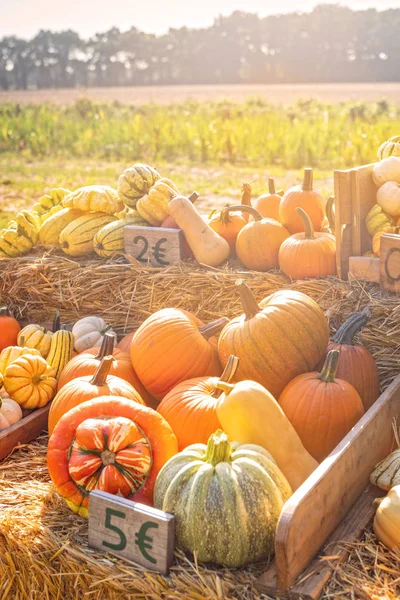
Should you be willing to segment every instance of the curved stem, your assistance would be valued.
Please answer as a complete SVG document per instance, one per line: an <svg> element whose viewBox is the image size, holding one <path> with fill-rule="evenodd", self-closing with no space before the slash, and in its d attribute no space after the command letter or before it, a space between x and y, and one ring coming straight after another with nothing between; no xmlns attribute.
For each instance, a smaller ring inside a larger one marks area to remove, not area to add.
<svg viewBox="0 0 400 600"><path fill-rule="evenodd" d="M216 387L217 389L222 391L227 395L233 390L235 386L232 384L219 380L216 385Z"/></svg>
<svg viewBox="0 0 400 600"><path fill-rule="evenodd" d="M335 234L335 219L334 206L335 198L334 196L330 196L327 201L325 209L327 218L328 218L329 226L333 234L334 232Z"/></svg>
<svg viewBox="0 0 400 600"><path fill-rule="evenodd" d="M254 218L255 221L259 221L263 219L262 215L255 209L253 207L244 205L235 205L233 206L228 207L230 208L223 209L228 211L229 212L237 212L239 211L251 214Z"/></svg>
<svg viewBox="0 0 400 600"><path fill-rule="evenodd" d="M349 345L353 345L353 339L356 333L358 333L365 324L367 323L371 316L371 312L369 307L365 307L361 312L355 313L348 318L339 328L334 336L330 339L334 342L338 344Z"/></svg>
<svg viewBox="0 0 400 600"><path fill-rule="evenodd" d="M334 382L339 360L340 352L336 350L331 350L328 354L325 361L323 368L320 374L317 378L325 383Z"/></svg>
<svg viewBox="0 0 400 600"><path fill-rule="evenodd" d="M251 208L251 187L250 183L243 183L242 186L242 191L241 204L246 206L250 206Z"/></svg>
<svg viewBox="0 0 400 600"><path fill-rule="evenodd" d="M211 435L209 439L207 444L207 448L205 456L205 461L210 464L214 466L221 462L229 462L231 455L231 445L228 437L225 432L221 430L217 430L214 434Z"/></svg>
<svg viewBox="0 0 400 600"><path fill-rule="evenodd" d="M276 190L274 180L271 176L269 179L268 177L268 184L269 192L271 195L275 195L276 194Z"/></svg>
<svg viewBox="0 0 400 600"><path fill-rule="evenodd" d="M304 169L304 177L303 181L302 188L305 191L309 191L313 189L313 172L312 168L308 168Z"/></svg>
<svg viewBox="0 0 400 600"><path fill-rule="evenodd" d="M198 327L198 329L202 336L207 340L211 337L220 332L229 321L228 317L223 317L219 319L214 321L208 324Z"/></svg>
<svg viewBox="0 0 400 600"><path fill-rule="evenodd" d="M99 331L99 332L101 335L105 335L106 332L110 330L112 326L111 325L107 325L106 327Z"/></svg>
<svg viewBox="0 0 400 600"><path fill-rule="evenodd" d="M99 365L90 382L91 385L94 385L99 387L105 384L110 371L111 365L114 360L113 356L110 355L103 358Z"/></svg>
<svg viewBox="0 0 400 600"><path fill-rule="evenodd" d="M312 223L307 213L301 207L297 207L296 210L297 213L301 218L303 222L305 230L305 239L315 239L314 230Z"/></svg>
<svg viewBox="0 0 400 600"><path fill-rule="evenodd" d="M101 361L105 356L112 355L114 350L115 339L113 335L106 333L103 338L103 339L99 352L95 357L95 359Z"/></svg>
<svg viewBox="0 0 400 600"><path fill-rule="evenodd" d="M224 384L227 383L228 385L233 378L237 370L239 363L239 358L233 355L230 355L227 363L215 387L215 388L211 394L212 397L218 398L221 394L222 389L217 386L220 384Z"/></svg>
<svg viewBox="0 0 400 600"><path fill-rule="evenodd" d="M53 324L52 329L53 333L59 330L60 328L60 315L59 311L56 311L53 320Z"/></svg>
<svg viewBox="0 0 400 600"><path fill-rule="evenodd" d="M255 316L261 310L251 290L243 280L238 280L235 284L237 287L240 297L243 309L247 320Z"/></svg>

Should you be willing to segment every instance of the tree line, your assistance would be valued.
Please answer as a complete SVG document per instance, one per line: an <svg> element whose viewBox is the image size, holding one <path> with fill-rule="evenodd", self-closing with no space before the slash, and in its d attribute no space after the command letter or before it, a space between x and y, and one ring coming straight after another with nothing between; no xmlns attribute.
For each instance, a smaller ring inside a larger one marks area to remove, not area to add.
<svg viewBox="0 0 400 600"><path fill-rule="evenodd" d="M24 40L12 35L0 39L0 89L57 88L103 86L253 83L290 83L400 81L400 9L352 11L348 8L334 4L317 6L311 13L292 13L261 18L256 14L237 11L227 17L219 16L209 28L197 29L182 28L169 30L167 34L159 36L142 32L135 27L123 32L114 27L85 41L73 30L57 32L41 30L32 40Z"/></svg>

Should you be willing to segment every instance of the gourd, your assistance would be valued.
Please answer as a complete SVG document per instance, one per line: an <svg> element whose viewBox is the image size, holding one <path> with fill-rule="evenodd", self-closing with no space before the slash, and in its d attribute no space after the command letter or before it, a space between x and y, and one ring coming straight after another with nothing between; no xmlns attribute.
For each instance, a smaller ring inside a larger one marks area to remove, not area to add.
<svg viewBox="0 0 400 600"><path fill-rule="evenodd" d="M297 489L317 467L318 463L307 451L303 445L298 434L271 393L260 384L249 380L245 380L233 385L222 382L217 383L217 388L224 392L218 399L216 413L221 426L230 438L246 444L256 444L263 447L274 457L280 470L285 476L293 490Z"/></svg>
<svg viewBox="0 0 400 600"><path fill-rule="evenodd" d="M247 213L253 216L254 220L241 229L237 237L236 246L237 257L244 266L252 270L265 271L279 267L278 255L280 246L290 235L287 229L280 223L272 219L264 218L252 207L240 206L234 206L227 209L231 212L239 210L243 213Z"/></svg>
<svg viewBox="0 0 400 600"><path fill-rule="evenodd" d="M379 148L377 154L378 160L383 160L381 159L387 158L391 156L395 156L400 157L400 136L392 136L389 140L382 143Z"/></svg>
<svg viewBox="0 0 400 600"><path fill-rule="evenodd" d="M4 386L11 399L15 400L22 408L31 409L43 407L52 399L56 391L57 383L54 370L50 367L42 356L30 354L26 354L18 358L14 361L5 369L4 376Z"/></svg>
<svg viewBox="0 0 400 600"><path fill-rule="evenodd" d="M230 247L227 241L217 234L202 218L193 204L186 198L182 196L175 196L169 203L168 207L169 213L176 222L184 234L187 242L194 255L195 259L200 263L209 266L217 266L223 262L229 257L230 251Z"/></svg>
<svg viewBox="0 0 400 600"><path fill-rule="evenodd" d="M16 423L22 419L23 415L21 408L17 402L8 397L0 397L0 432L4 430L10 426Z"/></svg>
<svg viewBox="0 0 400 600"><path fill-rule="evenodd" d="M60 232L59 243L62 250L69 255L77 257L86 255L94 251L93 241L96 234L100 229L109 223L117 220L116 216L99 212L93 212L84 214L70 223Z"/></svg>
<svg viewBox="0 0 400 600"><path fill-rule="evenodd" d="M138 200L146 194L154 184L161 177L157 170L145 164L138 163L127 169L121 174L118 180L118 194L123 202L130 207L135 208Z"/></svg>
<svg viewBox="0 0 400 600"><path fill-rule="evenodd" d="M316 372L306 373L298 376L289 383L282 392L279 398L279 404L298 434L305 448L319 463L326 458L364 414L364 408L360 397L356 389L350 384L344 380L336 378L336 371L340 352L332 349L328 354L321 373Z"/></svg>
<svg viewBox="0 0 400 600"><path fill-rule="evenodd" d="M133 337L130 349L130 354L133 367L140 380L147 390L155 399L160 400L176 385L189 379L206 375L213 376L219 376L222 372L215 340L211 339L229 321L225 317L205 325L192 314L176 309L170 309L166 308L158 311L146 319L138 329Z"/></svg>
<svg viewBox="0 0 400 600"><path fill-rule="evenodd" d="M138 212L141 217L153 226L160 226L163 221L168 217L169 213L168 205L171 199L178 195L179 192L174 183L170 180L166 178L158 179L150 189L147 194L138 200L136 206Z"/></svg>
<svg viewBox="0 0 400 600"><path fill-rule="evenodd" d="M18 226L14 226L2 230L0 233L0 254L5 257L14 258L25 254L31 250L33 246L33 241L27 238Z"/></svg>
<svg viewBox="0 0 400 600"><path fill-rule="evenodd" d="M385 183L389 181L394 182L400 183L400 157L390 156L374 164L372 172L372 177L374 182L378 189Z"/></svg>
<svg viewBox="0 0 400 600"><path fill-rule="evenodd" d="M206 444L211 434L221 427L217 414L218 399L222 392L217 386L221 382L230 382L236 372L238 361L237 357L231 356L223 373L220 378L207 376L189 379L175 386L163 399L157 409L169 423L177 438L180 451L194 443L201 443Z"/></svg>
<svg viewBox="0 0 400 600"><path fill-rule="evenodd" d="M18 322L10 313L9 309L5 306L0 307L0 352L9 347L10 346L15 346L17 342L18 335L21 329L21 328ZM0 363L1 365L1 358ZM1 373L1 367L0 370Z"/></svg>
<svg viewBox="0 0 400 600"><path fill-rule="evenodd" d="M141 503L152 504L154 484L160 469L178 450L175 436L163 417L152 409L127 399L113 396L101 396L75 407L60 419L49 440L47 459L49 473L57 492L73 511L84 517L88 517L88 502L90 490L99 489L124 496ZM80 453L82 447L86 450Z"/></svg>
<svg viewBox="0 0 400 600"><path fill-rule="evenodd" d="M161 226L159 227L174 229L179 229L179 227L175 220L170 216L172 215L168 215L161 224ZM192 204L195 204L199 197L199 194L195 191L196 192L192 192L188 198Z"/></svg>
<svg viewBox="0 0 400 600"><path fill-rule="evenodd" d="M85 212L96 212L105 213L113 215L123 210L124 204L119 197L117 191L109 186L101 185L93 185L79 188L63 198L62 204L66 208L71 208L78 209Z"/></svg>
<svg viewBox="0 0 400 600"><path fill-rule="evenodd" d="M224 209L212 215L207 224L219 235L227 241L230 247L230 252L232 256L236 256L236 243L237 237L242 228L247 224L247 220L242 216L238 214L230 214L227 204Z"/></svg>
<svg viewBox="0 0 400 600"><path fill-rule="evenodd" d="M60 316L57 310L53 320L53 331L49 331L48 329L37 324L30 324L26 326L19 332L17 340L19 346L21 346L38 350L45 359L49 353L53 332L60 328ZM21 343L23 339L24 343Z"/></svg>
<svg viewBox="0 0 400 600"><path fill-rule="evenodd" d="M281 196L276 192L274 180L272 177L268 177L268 183L269 193L261 195L255 200L254 204L254 208L259 212L262 217L266 218L270 218L280 222L279 208L281 200Z"/></svg>
<svg viewBox="0 0 400 600"><path fill-rule="evenodd" d="M373 237L372 240L372 250L374 254L375 255L379 257L380 255L381 238L383 234L390 233L394 233L398 234L399 230L400 229L396 226L397 227L386 227L385 230L376 232Z"/></svg>
<svg viewBox="0 0 400 600"><path fill-rule="evenodd" d="M400 549L400 485L396 485L390 490L385 498L375 500L377 508L373 524L373 530L379 541L391 550Z"/></svg>
<svg viewBox="0 0 400 600"><path fill-rule="evenodd" d="M379 188L377 192L377 203L381 206L383 211L388 214L395 218L400 217L400 168L399 171L399 183L392 181L388 181ZM400 157L398 160L400 161Z"/></svg>
<svg viewBox="0 0 400 600"><path fill-rule="evenodd" d="M186 552L195 553L198 562L209 562L230 567L237 567L265 558L273 553L276 526L284 503L291 495L291 488L271 456L261 448L254 445L242 445L235 442L231 443L224 432L218 431L209 438L207 446L203 444L192 445L169 460L161 470L157 478L154 493L154 503L157 508L174 514L176 522L176 545Z"/></svg>
<svg viewBox="0 0 400 600"><path fill-rule="evenodd" d="M93 239L93 246L96 253L103 258L108 258L117 253L124 253L124 230L127 225L144 226L150 225L135 211L136 214L130 215L125 218L109 223L97 231Z"/></svg>
<svg viewBox="0 0 400 600"><path fill-rule="evenodd" d="M240 360L235 379L239 381L248 379L256 381L262 385L277 398L287 383L297 375L311 370L325 352L329 338L329 327L325 315L316 303L305 294L292 290L281 290L269 296L258 304L249 288L244 282L239 280L236 285L240 297L244 313L230 321L221 332L218 342L218 351L222 366L226 365L230 355L235 354Z"/></svg>
<svg viewBox="0 0 400 600"><path fill-rule="evenodd" d="M295 186L286 191L280 203L279 210L279 214L281 223L286 226L291 234L302 232L304 231L304 223L296 210L297 207L302 208L308 215L315 231L321 231L325 217L325 203L324 199L318 190L313 187L313 173L312 169L304 169L304 181L300 186Z"/></svg>
<svg viewBox="0 0 400 600"><path fill-rule="evenodd" d="M370 318L371 314L370 309L367 307L360 312L355 313L348 318L339 328L336 333L329 341L325 354L317 366L318 369L322 368L328 353L332 350L336 350L340 352L336 373L337 377L346 381L352 385L360 395L365 411L367 411L377 399L379 395L379 374L375 360L367 348L359 344L355 344L354 339L355 335L364 327Z"/></svg>
<svg viewBox="0 0 400 600"><path fill-rule="evenodd" d="M42 222L46 217L51 215L53 210L59 208L63 199L67 195L71 193L70 189L60 188L52 188L49 193L41 197L36 204L33 205L32 210L41 217Z"/></svg>
<svg viewBox="0 0 400 600"><path fill-rule="evenodd" d="M21 344L17 346L9 346L3 349L0 354L0 374L4 375L6 368L15 361L18 357L28 354L41 356L39 350L33 348L29 348L24 346L25 341L22 335L19 339Z"/></svg>
<svg viewBox="0 0 400 600"><path fill-rule="evenodd" d="M392 488L400 484L400 449L398 436L396 432L396 439L398 446L396 450L377 464L370 476L370 482L374 485L388 492Z"/></svg>
<svg viewBox="0 0 400 600"><path fill-rule="evenodd" d="M41 226L39 233L39 243L46 248L59 247L59 238L63 229L72 222L85 213L82 210L76 209L65 208L46 219Z"/></svg>
<svg viewBox="0 0 400 600"><path fill-rule="evenodd" d="M48 423L48 429L50 436L60 418L72 408L99 396L121 396L137 403L144 405L144 402L135 389L127 382L119 377L109 375L111 365L113 361L112 356L105 356L99 365L94 375L89 375L76 378L65 384L56 394L50 409Z"/></svg>
<svg viewBox="0 0 400 600"><path fill-rule="evenodd" d="M382 207L377 204L375 204L371 209L367 215L365 221L366 226L368 233L372 236L379 231L384 231L394 227L395 224L394 219L383 211Z"/></svg>
<svg viewBox="0 0 400 600"><path fill-rule="evenodd" d="M305 229L304 233L297 233L286 239L282 244L279 250L279 265L284 274L294 279L298 279L322 277L333 275L336 273L336 242L335 238L332 234L324 232L315 232L310 219L305 211L301 208L296 208L297 212L303 220Z"/></svg>
<svg viewBox="0 0 400 600"><path fill-rule="evenodd" d="M63 327L55 332L53 334L51 341L50 349L46 359L49 366L53 368L55 372L55 376L58 380L64 368L72 358L73 353L74 339L74 335Z"/></svg>
<svg viewBox="0 0 400 600"><path fill-rule="evenodd" d="M17 230L27 238L31 242L33 247L37 243L39 236L39 232L41 225L40 219L36 214L26 210L22 210L22 211L16 215Z"/></svg>
<svg viewBox="0 0 400 600"><path fill-rule="evenodd" d="M74 345L75 350L79 353L91 348L100 347L103 341L103 337L107 332L116 337L116 335L108 324L101 317L91 316L80 318L73 326L72 331L75 340Z"/></svg>

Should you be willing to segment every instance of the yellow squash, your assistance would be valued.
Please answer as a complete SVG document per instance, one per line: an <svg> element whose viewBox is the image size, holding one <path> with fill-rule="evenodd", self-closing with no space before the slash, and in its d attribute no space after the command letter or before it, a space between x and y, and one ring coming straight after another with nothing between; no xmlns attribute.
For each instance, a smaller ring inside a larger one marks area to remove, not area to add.
<svg viewBox="0 0 400 600"><path fill-rule="evenodd" d="M118 195L116 190L108 186L96 185L81 187L64 198L63 205L66 208L70 208L79 209L86 212L91 211L96 212L100 212L114 215L124 209L124 205Z"/></svg>
<svg viewBox="0 0 400 600"><path fill-rule="evenodd" d="M160 174L151 166L139 163L135 163L132 167L126 169L123 174L120 175L118 182L118 194L125 204L130 207L135 208L138 200L148 193L150 189L160 177Z"/></svg>
<svg viewBox="0 0 400 600"><path fill-rule="evenodd" d="M392 487L385 498L376 500L375 502L378 506L373 523L373 528L376 535L380 542L390 549L395 549L400 550L400 485L396 485L398 486Z"/></svg>
<svg viewBox="0 0 400 600"><path fill-rule="evenodd" d="M26 210L22 210L16 217L16 221L21 233L31 241L33 246L37 243L39 236L39 232L41 224L40 219L35 213L30 212Z"/></svg>
<svg viewBox="0 0 400 600"><path fill-rule="evenodd" d="M46 248L59 247L59 238L62 230L73 221L84 214L84 212L78 209L74 209L64 208L47 218L41 226L39 233L39 243Z"/></svg>
<svg viewBox="0 0 400 600"><path fill-rule="evenodd" d="M21 356L28 354L36 355L40 356L40 351L34 348L29 348L24 346L24 339L19 337L19 346L10 346L2 350L0 354L0 375L4 375L6 368L18 358Z"/></svg>
<svg viewBox="0 0 400 600"><path fill-rule="evenodd" d="M72 333L63 328L53 333L49 352L46 360L50 367L54 369L56 378L58 379L63 369L72 358L73 354L74 341L74 337Z"/></svg>
<svg viewBox="0 0 400 600"><path fill-rule="evenodd" d="M146 196L144 196L137 201L136 207L140 216L153 226L160 226L169 214L168 205L171 199L178 195L179 193L174 183L168 179L162 178L157 181L151 188Z"/></svg>
<svg viewBox="0 0 400 600"><path fill-rule="evenodd" d="M107 224L117 220L116 216L98 212L92 212L83 215L74 220L62 230L59 238L60 246L64 252L72 256L82 256L90 253L94 251L93 242L95 236L98 231Z"/></svg>
<svg viewBox="0 0 400 600"><path fill-rule="evenodd" d="M383 211L382 207L377 204L375 204L371 209L365 218L365 222L368 233L372 236L379 231L383 231L389 228L394 226L394 219Z"/></svg>
<svg viewBox="0 0 400 600"><path fill-rule="evenodd" d="M33 246L33 242L25 236L18 226L16 230L13 225L12 228L2 230L0 234L0 250L6 257L14 258L25 254L31 250Z"/></svg>
<svg viewBox="0 0 400 600"><path fill-rule="evenodd" d="M127 225L146 226L150 225L135 211L131 211L135 213L106 225L97 232L94 238L93 243L95 252L100 256L104 258L110 257L117 252L124 252L124 229Z"/></svg>
<svg viewBox="0 0 400 600"><path fill-rule="evenodd" d="M57 383L54 370L49 366L44 358L40 356L27 354L18 358L11 364L7 368L4 375L4 386L11 399L15 400L22 408L30 409L39 408L46 405L53 397L56 392Z"/></svg>

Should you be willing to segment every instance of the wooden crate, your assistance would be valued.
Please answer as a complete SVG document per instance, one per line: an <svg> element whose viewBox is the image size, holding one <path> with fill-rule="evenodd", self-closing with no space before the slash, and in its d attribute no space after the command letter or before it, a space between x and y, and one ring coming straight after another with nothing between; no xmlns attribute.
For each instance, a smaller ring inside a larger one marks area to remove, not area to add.
<svg viewBox="0 0 400 600"><path fill-rule="evenodd" d="M50 403L43 407L43 408L31 411L24 411L25 415L20 421L0 432L0 460L6 457L19 444L27 443L38 437L42 432L47 430L48 422L48 416L51 403Z"/></svg>
<svg viewBox="0 0 400 600"><path fill-rule="evenodd" d="M381 254L380 258L363 257L364 253L371 250L371 237L365 226L365 218L372 207L376 202L376 187L372 179L373 164L352 169L334 171L335 205L335 224L337 248L337 267L338 275L342 278L350 277L378 283L382 289L396 292L400 292L400 237L392 234L384 234L381 239Z"/></svg>

